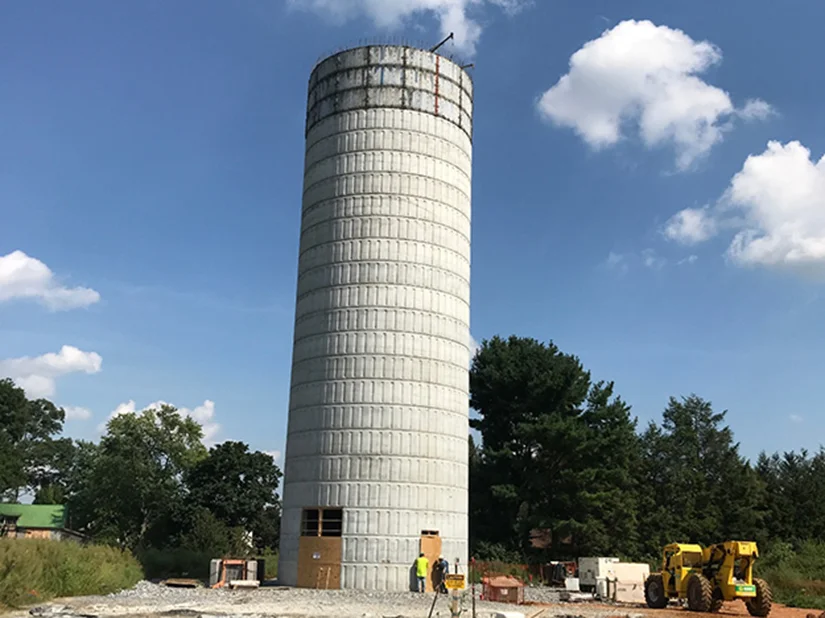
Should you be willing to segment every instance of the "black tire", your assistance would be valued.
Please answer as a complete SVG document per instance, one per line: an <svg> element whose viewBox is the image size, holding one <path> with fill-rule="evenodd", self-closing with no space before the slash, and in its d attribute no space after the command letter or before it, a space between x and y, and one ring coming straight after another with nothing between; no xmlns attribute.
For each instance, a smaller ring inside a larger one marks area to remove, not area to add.
<svg viewBox="0 0 825 618"><path fill-rule="evenodd" d="M717 587L718 588L714 588L713 594L713 598L710 610L712 613L716 613L720 611L723 607L724 601L723 595L721 589Z"/></svg>
<svg viewBox="0 0 825 618"><path fill-rule="evenodd" d="M750 615L761 618L768 616L772 608L772 592L767 582L761 579L754 578L753 583L756 588L756 596L746 600L746 605Z"/></svg>
<svg viewBox="0 0 825 618"><path fill-rule="evenodd" d="M668 603L668 597L665 590L662 574L654 573L649 576L645 582L645 599L648 607L654 609L662 609L666 607Z"/></svg>
<svg viewBox="0 0 825 618"><path fill-rule="evenodd" d="M695 573L688 579L687 592L688 608L692 611L706 613L710 612L713 602L713 587L711 583L707 578L700 574Z"/></svg>

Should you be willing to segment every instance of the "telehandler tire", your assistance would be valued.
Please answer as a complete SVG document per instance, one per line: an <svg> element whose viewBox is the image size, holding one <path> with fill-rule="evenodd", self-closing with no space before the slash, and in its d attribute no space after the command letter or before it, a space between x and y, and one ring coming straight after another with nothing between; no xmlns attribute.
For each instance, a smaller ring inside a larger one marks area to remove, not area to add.
<svg viewBox="0 0 825 618"><path fill-rule="evenodd" d="M700 574L694 573L689 577L687 588L687 592L688 608L692 611L706 613L710 612L713 601L713 587L711 583L707 578Z"/></svg>
<svg viewBox="0 0 825 618"><path fill-rule="evenodd" d="M662 609L666 607L668 603L668 597L665 590L662 574L658 573L653 573L645 580L645 599L648 607L654 609Z"/></svg>
<svg viewBox="0 0 825 618"><path fill-rule="evenodd" d="M772 592L766 581L754 577L753 582L756 588L756 596L746 600L746 605L750 615L761 618L768 616L772 608Z"/></svg>
<svg viewBox="0 0 825 618"><path fill-rule="evenodd" d="M710 611L713 613L717 613L722 609L724 602L723 594L720 588L716 587L713 592L713 598L711 607Z"/></svg>

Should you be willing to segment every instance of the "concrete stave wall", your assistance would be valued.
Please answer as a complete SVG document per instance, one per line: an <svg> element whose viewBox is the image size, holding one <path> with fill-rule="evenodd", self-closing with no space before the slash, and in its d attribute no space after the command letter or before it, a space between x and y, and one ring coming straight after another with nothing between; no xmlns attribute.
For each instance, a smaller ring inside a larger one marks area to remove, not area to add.
<svg viewBox="0 0 825 618"><path fill-rule="evenodd" d="M341 585L346 588L408 590L409 569L417 553L421 530L440 530L445 557L467 561L467 470L471 187L472 83L466 73L449 60L419 49L374 45L338 54L318 64L309 78L305 172L288 435L285 455L280 573L282 584L294 585L297 578L297 552L302 508L344 507Z"/></svg>

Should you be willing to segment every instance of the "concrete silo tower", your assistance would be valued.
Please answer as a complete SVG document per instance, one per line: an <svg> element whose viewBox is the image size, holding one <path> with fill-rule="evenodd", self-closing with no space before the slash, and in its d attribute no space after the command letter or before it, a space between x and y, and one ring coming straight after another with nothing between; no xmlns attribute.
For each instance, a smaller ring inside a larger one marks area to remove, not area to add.
<svg viewBox="0 0 825 618"><path fill-rule="evenodd" d="M305 165L292 374L284 474L279 578L284 585L409 591L414 560L422 550L434 561L439 553L466 566L468 527L468 439L472 114L473 87L469 75L457 64L433 52L409 47L377 45L354 48L328 57L315 66L309 79Z"/></svg>

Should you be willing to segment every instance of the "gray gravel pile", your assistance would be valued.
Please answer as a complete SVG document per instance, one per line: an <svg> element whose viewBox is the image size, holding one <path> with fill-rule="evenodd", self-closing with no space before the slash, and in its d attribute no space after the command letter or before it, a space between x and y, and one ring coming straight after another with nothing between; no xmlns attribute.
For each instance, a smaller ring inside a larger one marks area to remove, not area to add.
<svg viewBox="0 0 825 618"><path fill-rule="evenodd" d="M526 602L545 603L557 603L561 602L561 589L542 586L527 586L524 591L524 598Z"/></svg>
<svg viewBox="0 0 825 618"><path fill-rule="evenodd" d="M123 618L333 618L423 618L427 616L433 599L431 594L375 592L346 590L321 590L275 587L248 590L171 588L147 582L141 582L132 589L105 596L68 599L32 610L31 615L46 618L116 617ZM626 613L578 603L548 608L537 618L613 618ZM476 600L477 618L492 618L495 611L517 611L531 618L542 608L534 606L519 606ZM525 588L525 601L557 604L560 591L538 586ZM436 602L433 618L450 618L448 597L444 594ZM467 590L464 606L468 611L462 618L470 618L471 598Z"/></svg>

